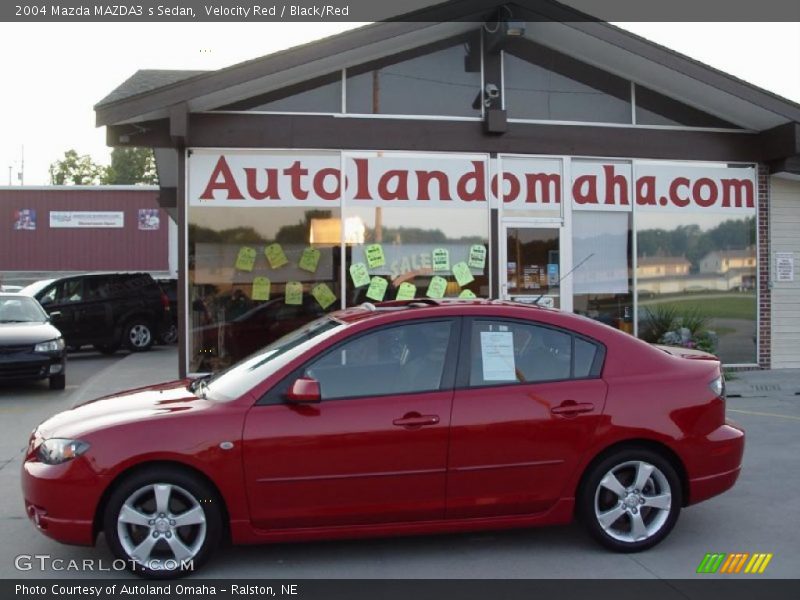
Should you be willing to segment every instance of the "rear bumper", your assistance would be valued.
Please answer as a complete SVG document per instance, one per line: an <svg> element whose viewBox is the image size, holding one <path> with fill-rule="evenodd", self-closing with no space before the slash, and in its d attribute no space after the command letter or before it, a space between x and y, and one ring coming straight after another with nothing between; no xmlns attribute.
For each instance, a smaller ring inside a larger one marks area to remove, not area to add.
<svg viewBox="0 0 800 600"><path fill-rule="evenodd" d="M732 423L727 423L709 434L704 441L704 456L702 460L703 468L689 477L689 495L687 504L694 504L715 496L731 488L737 480L741 471L742 460L745 442L745 434L743 430Z"/></svg>

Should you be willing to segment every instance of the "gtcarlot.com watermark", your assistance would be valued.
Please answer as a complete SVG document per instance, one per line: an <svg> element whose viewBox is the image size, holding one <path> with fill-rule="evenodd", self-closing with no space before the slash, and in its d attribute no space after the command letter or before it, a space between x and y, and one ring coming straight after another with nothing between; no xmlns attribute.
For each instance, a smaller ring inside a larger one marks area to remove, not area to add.
<svg viewBox="0 0 800 600"><path fill-rule="evenodd" d="M29 571L33 570L61 572L65 571L78 572L106 572L123 571L137 567L144 567L154 571L193 570L194 566L193 560L153 559L143 562L130 560L116 559L110 562L99 559L69 559L55 558L48 554L23 554L15 556L14 564L16 569L20 571Z"/></svg>

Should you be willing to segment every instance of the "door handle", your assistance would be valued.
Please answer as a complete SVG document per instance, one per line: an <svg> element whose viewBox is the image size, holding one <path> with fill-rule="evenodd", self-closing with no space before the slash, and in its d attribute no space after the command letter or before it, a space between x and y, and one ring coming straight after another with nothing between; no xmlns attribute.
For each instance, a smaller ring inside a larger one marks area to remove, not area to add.
<svg viewBox="0 0 800 600"><path fill-rule="evenodd" d="M58 317L62 316L62 312L60 311L53 311L50 313L50 317Z"/></svg>
<svg viewBox="0 0 800 600"><path fill-rule="evenodd" d="M566 400L561 405L551 408L551 414L569 417L578 415L578 414L590 412L594 409L594 404L586 402L578 403L572 400Z"/></svg>
<svg viewBox="0 0 800 600"><path fill-rule="evenodd" d="M408 428L417 428L425 426L435 425L439 423L439 417L436 415L422 415L415 412L413 413L409 413L400 418L393 420L393 425Z"/></svg>

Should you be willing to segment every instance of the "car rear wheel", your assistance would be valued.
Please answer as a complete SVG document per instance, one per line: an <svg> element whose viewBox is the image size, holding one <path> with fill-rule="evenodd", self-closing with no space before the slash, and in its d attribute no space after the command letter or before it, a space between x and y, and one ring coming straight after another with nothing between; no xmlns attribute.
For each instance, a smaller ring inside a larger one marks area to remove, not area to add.
<svg viewBox="0 0 800 600"><path fill-rule="evenodd" d="M49 377L49 390L64 390L66 386L66 380L65 375L66 374L62 373Z"/></svg>
<svg viewBox="0 0 800 600"><path fill-rule="evenodd" d="M220 543L222 530L221 514L216 493L201 479L183 471L169 468L155 468L139 472L125 480L111 494L104 513L104 529L107 542L116 557L123 560L130 570L145 577L159 579L184 576L198 569Z"/></svg>
<svg viewBox="0 0 800 600"><path fill-rule="evenodd" d="M123 338L127 347L134 352L149 350L154 342L154 337L152 329L150 325L147 321L139 319L134 319L126 324L124 331Z"/></svg>
<svg viewBox="0 0 800 600"><path fill-rule="evenodd" d="M591 468L579 493L578 504L579 515L593 537L606 547L619 552L636 552L655 546L668 535L678 518L682 501L681 485L677 473L670 463L657 453L644 449L627 449L616 452L602 460Z"/></svg>

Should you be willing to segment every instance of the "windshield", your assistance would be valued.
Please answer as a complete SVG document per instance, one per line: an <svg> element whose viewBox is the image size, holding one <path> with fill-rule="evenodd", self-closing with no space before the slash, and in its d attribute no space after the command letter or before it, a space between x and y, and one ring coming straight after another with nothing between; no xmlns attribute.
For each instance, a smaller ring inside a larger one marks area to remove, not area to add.
<svg viewBox="0 0 800 600"><path fill-rule="evenodd" d="M227 402L239 397L262 381L269 375L285 365L332 334L342 323L326 315L286 335L225 370L209 378L195 381L190 387L197 395L216 402Z"/></svg>
<svg viewBox="0 0 800 600"><path fill-rule="evenodd" d="M43 322L47 321L47 315L36 300L27 296L13 295L0 295L0 323L12 323Z"/></svg>

